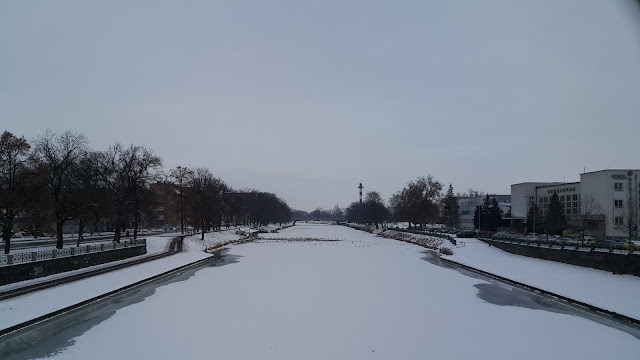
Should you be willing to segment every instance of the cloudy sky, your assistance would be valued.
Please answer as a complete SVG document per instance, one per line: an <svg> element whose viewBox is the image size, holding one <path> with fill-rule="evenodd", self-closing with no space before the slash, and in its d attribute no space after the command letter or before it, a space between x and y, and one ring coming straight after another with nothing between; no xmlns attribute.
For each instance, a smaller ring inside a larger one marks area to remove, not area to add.
<svg viewBox="0 0 640 360"><path fill-rule="evenodd" d="M294 208L308 210L356 201L358 182L387 198L416 177L430 175L461 192L471 188L493 193L510 193L510 184L527 181L576 181L583 169L640 168L640 9L634 1L569 0L525 1L378 1L349 0L297 1L6 1L0 2L0 128L32 140L47 128L57 131L70 129L86 133L94 149L103 149L115 142L148 146L163 158L165 171L175 166L206 167L235 188L251 187L278 194Z"/></svg>

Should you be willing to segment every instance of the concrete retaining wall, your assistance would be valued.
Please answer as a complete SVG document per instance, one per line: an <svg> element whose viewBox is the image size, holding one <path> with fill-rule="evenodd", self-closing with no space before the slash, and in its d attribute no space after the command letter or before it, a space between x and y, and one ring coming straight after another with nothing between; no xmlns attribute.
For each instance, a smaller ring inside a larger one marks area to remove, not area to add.
<svg viewBox="0 0 640 360"><path fill-rule="evenodd" d="M487 239L479 239L502 250L515 254L559 262L613 272L620 274L628 274L640 276L640 255L630 254L623 254L595 251L579 251L571 249L553 249L545 247L540 247L508 243Z"/></svg>
<svg viewBox="0 0 640 360"><path fill-rule="evenodd" d="M44 260L32 262L10 265L0 267L0 285L42 277L58 273L75 270L83 268L146 254L146 244L127 247L105 251L79 255Z"/></svg>

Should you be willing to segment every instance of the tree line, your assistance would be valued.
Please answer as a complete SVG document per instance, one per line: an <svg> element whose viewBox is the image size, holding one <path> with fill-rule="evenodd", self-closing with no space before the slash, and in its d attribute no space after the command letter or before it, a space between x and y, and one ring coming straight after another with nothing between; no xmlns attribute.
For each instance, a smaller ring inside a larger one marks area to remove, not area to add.
<svg viewBox="0 0 640 360"><path fill-rule="evenodd" d="M275 195L251 189L235 190L205 168L191 169L179 166L170 170L168 177L163 173L162 159L149 148L132 144L128 146L116 143L101 151L91 149L87 138L84 134L69 130L59 133L48 130L31 142L4 130L0 138L0 224L5 253L10 253L10 244L15 228L29 236L41 236L52 233L56 235L56 248L62 248L65 223L74 222L78 227L78 245L87 226L90 233L96 231L100 219L109 219L113 225L114 241L119 242L125 229L131 227L135 239L143 222L151 223L157 215L160 194L164 194L164 204L174 204L178 210L180 226L183 233L185 226L192 226L204 232L233 224L265 225L271 223L289 221L292 212L286 202Z"/></svg>

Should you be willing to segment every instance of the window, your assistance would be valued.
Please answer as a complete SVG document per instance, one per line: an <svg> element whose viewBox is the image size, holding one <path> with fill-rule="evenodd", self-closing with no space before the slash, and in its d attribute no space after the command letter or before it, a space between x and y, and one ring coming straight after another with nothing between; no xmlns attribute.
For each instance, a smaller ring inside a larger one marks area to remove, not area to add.
<svg viewBox="0 0 640 360"><path fill-rule="evenodd" d="M614 183L614 191L622 191L623 189L623 183L619 182L615 182L617 183Z"/></svg>
<svg viewBox="0 0 640 360"><path fill-rule="evenodd" d="M619 216L618 216L614 218L614 221L615 225L622 225L623 223L623 217Z"/></svg>
<svg viewBox="0 0 640 360"><path fill-rule="evenodd" d="M572 201L577 201L578 200L578 196L575 194L574 194L572 199L574 200Z"/></svg>
<svg viewBox="0 0 640 360"><path fill-rule="evenodd" d="M619 208L623 207L623 200L614 200L614 206L617 208Z"/></svg>
<svg viewBox="0 0 640 360"><path fill-rule="evenodd" d="M563 195L564 196L560 196L560 201L563 202L565 201L565 196Z"/></svg>
<svg viewBox="0 0 640 360"><path fill-rule="evenodd" d="M578 202L576 201L573 202L573 207L576 208L578 207Z"/></svg>

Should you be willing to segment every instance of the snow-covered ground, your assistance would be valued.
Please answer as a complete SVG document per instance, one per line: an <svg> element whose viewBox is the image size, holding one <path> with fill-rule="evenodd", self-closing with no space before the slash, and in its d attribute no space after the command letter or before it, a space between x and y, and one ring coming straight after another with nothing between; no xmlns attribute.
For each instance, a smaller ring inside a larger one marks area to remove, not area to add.
<svg viewBox="0 0 640 360"><path fill-rule="evenodd" d="M577 316L560 313L532 301L526 294L513 291L425 261L424 249L415 245L383 238L342 226L300 224L276 234L262 234L272 238L310 238L343 239L343 241L307 241L261 240L231 247L227 256L237 261L224 266L203 268L186 281L174 282L161 287L142 301L119 309L110 317L60 346L53 358L76 359L147 358L152 359L377 359L542 359L637 359L640 352L640 341L629 334ZM30 311L17 300L13 305L0 316L3 322L5 313ZM491 297L499 297L510 306L495 305ZM44 293L40 302L52 297Z"/></svg>
<svg viewBox="0 0 640 360"><path fill-rule="evenodd" d="M184 251L171 256L81 280L32 293L0 302L0 330L32 319L122 287L206 257L211 255L203 252L203 245L198 235L185 237ZM148 254L154 254L165 251L170 241L176 234L170 236L156 236L147 238ZM0 286L0 291L20 286L84 271L78 269L77 271L58 274L25 282ZM210 233L211 239L219 238L238 239L239 236L232 234L234 230ZM112 262L104 265L111 265L119 262ZM98 267L91 267L85 269L94 269ZM123 263L131 260L122 260Z"/></svg>
<svg viewBox="0 0 640 360"><path fill-rule="evenodd" d="M453 248L454 255L445 258L511 279L550 291L635 318L640 320L640 277L629 275L617 275L610 272L512 254L501 250L475 239L462 239L457 239L459 245Z"/></svg>
<svg viewBox="0 0 640 360"><path fill-rule="evenodd" d="M76 270L56 274L44 277L4 285L0 286L0 291L4 291L33 284L42 282L73 275L118 264L130 262L167 251L171 240L178 235L176 235L175 233L171 234L147 237L147 253L144 255L117 261L110 262ZM0 328L2 327L0 319Z"/></svg>

